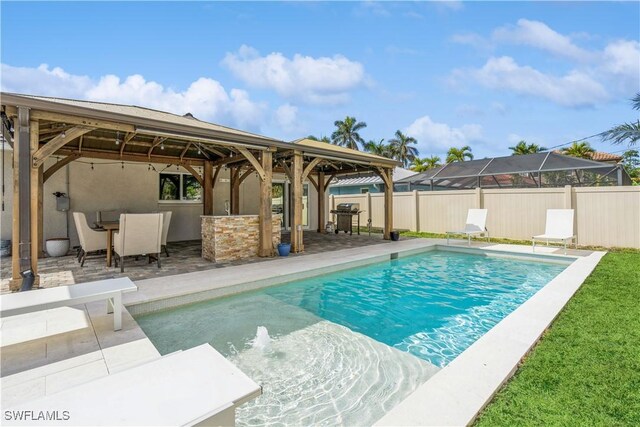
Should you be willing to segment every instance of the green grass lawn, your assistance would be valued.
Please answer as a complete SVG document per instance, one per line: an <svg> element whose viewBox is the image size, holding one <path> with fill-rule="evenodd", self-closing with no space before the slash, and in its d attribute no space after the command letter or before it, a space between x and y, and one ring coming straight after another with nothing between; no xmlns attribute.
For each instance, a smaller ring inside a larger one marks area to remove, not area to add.
<svg viewBox="0 0 640 427"><path fill-rule="evenodd" d="M620 251L607 254L544 335L542 339L525 359L514 377L502 388L476 421L476 426L513 426L520 425L539 426L558 425L575 426L616 426L621 425L640 426L640 251Z"/></svg>

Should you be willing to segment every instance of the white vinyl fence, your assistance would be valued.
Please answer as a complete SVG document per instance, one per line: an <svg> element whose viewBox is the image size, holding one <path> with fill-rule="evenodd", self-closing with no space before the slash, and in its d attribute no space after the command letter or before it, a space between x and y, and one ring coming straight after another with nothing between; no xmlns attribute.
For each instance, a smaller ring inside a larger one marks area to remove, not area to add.
<svg viewBox="0 0 640 427"><path fill-rule="evenodd" d="M516 239L530 239L532 235L544 233L546 210L554 208L571 208L575 210L575 229L579 245L594 245L598 246L640 248L640 186L596 187L575 188L568 186L563 188L521 189L485 189L394 193L394 228L415 231L442 233L446 231L463 228L468 208L488 208L487 228L492 236ZM367 221L371 217L373 227L383 227L384 217L384 195L380 193L370 194L338 195L332 196L329 204L331 208L339 203L350 202L359 203L362 210L361 225L366 227Z"/></svg>

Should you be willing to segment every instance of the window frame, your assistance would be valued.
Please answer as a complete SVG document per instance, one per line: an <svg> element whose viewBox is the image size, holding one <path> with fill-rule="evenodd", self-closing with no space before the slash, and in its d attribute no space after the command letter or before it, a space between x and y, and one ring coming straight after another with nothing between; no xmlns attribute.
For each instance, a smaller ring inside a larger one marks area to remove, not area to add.
<svg viewBox="0 0 640 427"><path fill-rule="evenodd" d="M193 177L192 173L184 172L174 172L164 171L159 173L158 174L158 179L157 196L158 203L163 204L191 204L195 205L203 203L202 198L204 189L200 186L200 200L193 200L183 199L184 175ZM162 174L171 175L179 175L178 196L180 198L176 199L166 200L160 199L160 180Z"/></svg>

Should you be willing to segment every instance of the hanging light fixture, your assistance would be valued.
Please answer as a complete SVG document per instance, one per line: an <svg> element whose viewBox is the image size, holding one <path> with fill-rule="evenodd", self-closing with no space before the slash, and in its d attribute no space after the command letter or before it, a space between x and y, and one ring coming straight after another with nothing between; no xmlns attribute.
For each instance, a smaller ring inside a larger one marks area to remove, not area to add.
<svg viewBox="0 0 640 427"><path fill-rule="evenodd" d="M94 170L94 164L92 161L91 166L91 170Z"/></svg>
<svg viewBox="0 0 640 427"><path fill-rule="evenodd" d="M165 146L164 148L164 143L161 143L160 148L162 150L164 150Z"/></svg>
<svg viewBox="0 0 640 427"><path fill-rule="evenodd" d="M65 137L66 139L66 131L65 133L64 129L60 135L60 137L64 139Z"/></svg>
<svg viewBox="0 0 640 427"><path fill-rule="evenodd" d="M115 141L115 145L119 145L121 141L120 140L119 132L118 130Z"/></svg>
<svg viewBox="0 0 640 427"><path fill-rule="evenodd" d="M121 162L121 168L124 169L124 162Z"/></svg>

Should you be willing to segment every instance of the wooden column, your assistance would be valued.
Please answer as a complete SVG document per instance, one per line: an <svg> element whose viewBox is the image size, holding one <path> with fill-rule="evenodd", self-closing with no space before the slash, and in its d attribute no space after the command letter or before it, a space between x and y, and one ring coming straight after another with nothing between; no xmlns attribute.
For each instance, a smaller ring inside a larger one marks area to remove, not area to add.
<svg viewBox="0 0 640 427"><path fill-rule="evenodd" d="M239 173L239 168L229 167L230 175L230 195L229 193L230 201L230 214L235 215L239 213L239 183L237 182Z"/></svg>
<svg viewBox="0 0 640 427"><path fill-rule="evenodd" d="M43 224L43 196L44 174L44 165L41 165L38 169L38 211L37 215L38 219L38 258L44 258L44 247Z"/></svg>
<svg viewBox="0 0 640 427"><path fill-rule="evenodd" d="M304 251L302 223L302 213L303 209L302 205L303 195L302 181L303 167L303 157L301 152L295 151L293 156L292 173L292 178L291 182L292 186L293 211L293 215L291 227L291 240L292 250L295 254Z"/></svg>
<svg viewBox="0 0 640 427"><path fill-rule="evenodd" d="M37 261L40 256L42 244L42 234L40 218L42 214L42 203L43 199L42 192L42 165L38 166L34 166L34 154L39 150L39 121L30 120L30 147L32 160L30 174L30 191L31 195L30 200L31 205L30 210L31 243L30 247L31 251L31 267L37 278ZM35 285L38 283L36 279Z"/></svg>
<svg viewBox="0 0 640 427"><path fill-rule="evenodd" d="M213 215L214 210L213 209L213 166L211 161L205 161L203 169L203 215Z"/></svg>
<svg viewBox="0 0 640 427"><path fill-rule="evenodd" d="M325 233L325 222L326 224L325 213L325 176L324 171L318 171L318 178L317 193L318 199L317 198L318 211L318 222L317 233Z"/></svg>
<svg viewBox="0 0 640 427"><path fill-rule="evenodd" d="M20 266L20 219L20 202L19 191L20 187L19 180L19 155L21 151L21 145L18 119L14 117L14 125L15 131L14 135L13 156L13 197L12 220L12 279L10 283L10 289L14 291L19 289L21 285Z"/></svg>
<svg viewBox="0 0 640 427"><path fill-rule="evenodd" d="M259 217L259 247L258 254L262 257L268 257L273 256L273 247L272 234L273 230L272 217L272 151L265 151L261 153L261 166L264 173L264 178L261 177L260 184Z"/></svg>

